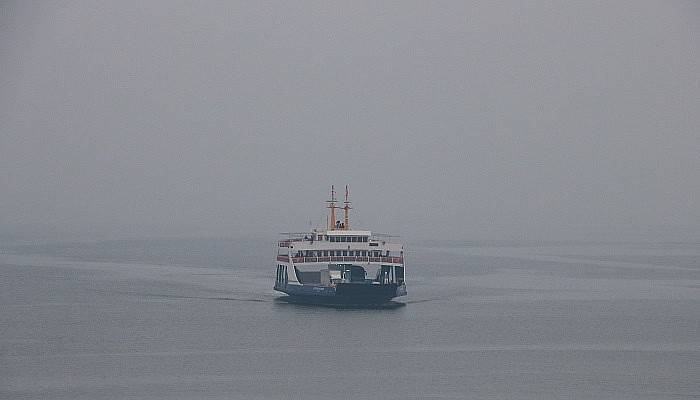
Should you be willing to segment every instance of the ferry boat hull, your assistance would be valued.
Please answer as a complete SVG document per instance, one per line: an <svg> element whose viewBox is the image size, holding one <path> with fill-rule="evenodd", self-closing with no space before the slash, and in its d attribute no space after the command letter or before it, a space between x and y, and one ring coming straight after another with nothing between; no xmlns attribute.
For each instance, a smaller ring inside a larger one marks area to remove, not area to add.
<svg viewBox="0 0 700 400"><path fill-rule="evenodd" d="M335 286L313 285L300 285L296 284L276 285L275 290L285 293L290 297L290 301L302 303L315 304L346 305L379 305L387 303L396 297L407 295L406 285L393 283L387 284L369 284L347 283L339 283Z"/></svg>

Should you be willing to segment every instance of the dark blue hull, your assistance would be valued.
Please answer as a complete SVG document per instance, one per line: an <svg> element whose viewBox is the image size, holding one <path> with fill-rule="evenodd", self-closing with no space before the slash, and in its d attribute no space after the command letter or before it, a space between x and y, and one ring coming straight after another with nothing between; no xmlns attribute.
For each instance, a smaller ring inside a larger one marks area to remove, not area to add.
<svg viewBox="0 0 700 400"><path fill-rule="evenodd" d="M314 304L347 305L374 305L387 303L393 298L406 295L406 288L405 284L399 285L394 283L389 284L341 283L334 286L290 284L282 285L275 285L275 290L288 294L291 301L303 303Z"/></svg>

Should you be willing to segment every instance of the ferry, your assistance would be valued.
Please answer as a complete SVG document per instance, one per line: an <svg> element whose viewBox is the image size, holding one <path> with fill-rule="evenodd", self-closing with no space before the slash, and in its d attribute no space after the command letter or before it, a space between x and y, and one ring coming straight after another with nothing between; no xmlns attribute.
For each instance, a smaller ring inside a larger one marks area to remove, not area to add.
<svg viewBox="0 0 700 400"><path fill-rule="evenodd" d="M335 305L379 305L389 303L392 298L407 295L405 278L404 249L402 244L392 242L392 235L374 234L367 230L351 229L349 215L351 207L346 186L343 207L338 206L334 186L332 186L330 200L326 201L329 214L326 228L297 233L283 233L284 238L278 241L276 276L274 290L287 294L286 301ZM344 210L344 220L336 220L336 211L340 209Z"/></svg>

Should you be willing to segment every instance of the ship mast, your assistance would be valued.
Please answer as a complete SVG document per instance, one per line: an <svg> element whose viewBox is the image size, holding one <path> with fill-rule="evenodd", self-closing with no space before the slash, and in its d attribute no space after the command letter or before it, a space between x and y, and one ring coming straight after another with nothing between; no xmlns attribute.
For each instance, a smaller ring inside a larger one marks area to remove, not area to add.
<svg viewBox="0 0 700 400"><path fill-rule="evenodd" d="M349 200L348 195L349 194L348 190L348 186L346 184L345 188L345 192L344 211L344 228L345 230L349 230L350 226L349 225L349 210L351 209Z"/></svg>
<svg viewBox="0 0 700 400"><path fill-rule="evenodd" d="M332 185L331 190L331 199L325 202L329 203L327 207L331 210L331 214L330 219L328 226L328 230L335 230L335 226L336 222L335 217L335 209L339 207L336 206L336 199L335 194L334 185Z"/></svg>

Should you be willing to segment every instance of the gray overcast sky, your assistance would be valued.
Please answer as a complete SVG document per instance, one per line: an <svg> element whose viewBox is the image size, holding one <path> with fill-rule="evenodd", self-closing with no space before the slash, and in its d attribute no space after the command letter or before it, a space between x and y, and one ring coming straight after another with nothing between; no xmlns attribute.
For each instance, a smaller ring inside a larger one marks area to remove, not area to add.
<svg viewBox="0 0 700 400"><path fill-rule="evenodd" d="M700 7L698 1L490 2L276 2L2 2L0 16L0 233L72 236L267 235L325 223L324 203L330 184L351 186L356 226L413 238L496 239L638 239L700 240Z"/></svg>

